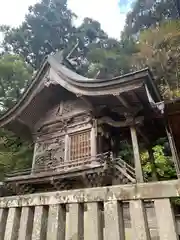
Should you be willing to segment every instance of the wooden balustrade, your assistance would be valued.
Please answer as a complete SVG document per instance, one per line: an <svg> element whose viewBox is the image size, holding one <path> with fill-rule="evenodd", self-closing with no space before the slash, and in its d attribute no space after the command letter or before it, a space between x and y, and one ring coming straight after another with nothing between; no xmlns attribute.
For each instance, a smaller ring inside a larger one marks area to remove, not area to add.
<svg viewBox="0 0 180 240"><path fill-rule="evenodd" d="M95 163L101 165L104 163L109 155L109 153L102 153L104 154L99 154L93 157L89 157L85 158L86 157L80 158L66 162L62 162L62 163L54 167L40 167L36 169L32 170L31 168L19 170L16 170L6 174L6 177L9 178L19 176L29 175L33 173L34 174L45 173L54 172L58 172L63 170L67 170L69 169L87 165Z"/></svg>
<svg viewBox="0 0 180 240"><path fill-rule="evenodd" d="M48 193L42 193L29 195L0 198L0 239L3 240L59 240L112 240L148 240L152 239L169 240L177 240L178 238L174 215L172 210L170 198L180 196L180 179L175 181L138 184L133 185L117 186L67 191ZM155 213L153 224L156 225L156 239L152 233L151 224L146 205L146 201L150 202ZM128 232L125 218L124 205L129 206L130 220L130 227Z"/></svg>

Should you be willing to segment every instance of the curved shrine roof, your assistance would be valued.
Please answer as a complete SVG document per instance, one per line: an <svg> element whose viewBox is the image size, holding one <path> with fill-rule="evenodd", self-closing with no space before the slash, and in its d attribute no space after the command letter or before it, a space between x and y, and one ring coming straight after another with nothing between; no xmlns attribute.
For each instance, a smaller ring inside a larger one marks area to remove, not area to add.
<svg viewBox="0 0 180 240"><path fill-rule="evenodd" d="M49 55L42 64L34 79L21 98L13 107L2 116L0 118L0 127L7 127L9 129L14 131L17 125L17 124L21 125L22 129L27 128L26 123L21 120L21 113L27 109L27 107L29 112L30 110L29 106L33 104L37 106L38 104L41 105L39 98L47 98L43 105L47 105L47 108L51 106L48 105L48 94L52 95L59 94L54 92L57 86L61 87L66 90L67 94L69 93L77 95L96 97L112 95L117 94L123 93L146 84L155 102L160 101L160 96L158 91L152 79L152 75L148 68L121 76L110 79L90 79L82 76L64 66L58 59L56 55ZM37 108L36 111L40 111L40 107L39 110ZM52 84L55 87L51 87ZM45 112L48 109L44 109Z"/></svg>

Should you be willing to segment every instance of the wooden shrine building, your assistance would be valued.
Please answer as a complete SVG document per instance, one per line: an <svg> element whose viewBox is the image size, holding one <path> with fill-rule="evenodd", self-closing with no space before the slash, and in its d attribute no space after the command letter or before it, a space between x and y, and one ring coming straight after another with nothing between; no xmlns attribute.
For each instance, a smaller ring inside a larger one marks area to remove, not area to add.
<svg viewBox="0 0 180 240"><path fill-rule="evenodd" d="M106 186L115 184L128 183L143 182L144 178L140 160L138 142L143 142L151 150L151 143L157 139L165 133L165 129L161 111L156 103L161 101L159 93L154 83L151 72L147 69L110 79L89 79L79 75L75 72L63 65L58 54L48 56L37 73L34 80L17 104L0 118L0 127L3 127L13 132L17 135L23 138L34 142L34 155L31 169L27 169L11 173L6 177L5 182L16 194L30 192L34 192L67 189L72 189L97 186ZM124 139L132 144L134 153L134 160L127 164L118 154L119 146Z"/></svg>

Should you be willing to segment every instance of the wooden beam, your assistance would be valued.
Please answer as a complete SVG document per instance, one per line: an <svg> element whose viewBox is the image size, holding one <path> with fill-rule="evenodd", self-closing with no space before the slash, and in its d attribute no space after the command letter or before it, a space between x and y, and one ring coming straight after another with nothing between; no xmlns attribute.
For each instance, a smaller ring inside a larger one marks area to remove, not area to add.
<svg viewBox="0 0 180 240"><path fill-rule="evenodd" d="M144 140L147 145L151 144L150 143L150 142L148 138L142 131L138 126L136 129L139 134Z"/></svg>
<svg viewBox="0 0 180 240"><path fill-rule="evenodd" d="M94 110L94 107L93 104L87 99L88 98L80 94L76 94L77 97L82 99L87 105L90 109Z"/></svg>
<svg viewBox="0 0 180 240"><path fill-rule="evenodd" d="M128 113L130 113L130 115L135 115L136 114L135 110L131 107L127 100L119 94L117 95L118 94L113 95L117 98L120 103L124 106Z"/></svg>
<svg viewBox="0 0 180 240"><path fill-rule="evenodd" d="M132 108L125 98L120 95L115 95L116 97L125 108L129 110L132 110Z"/></svg>
<svg viewBox="0 0 180 240"><path fill-rule="evenodd" d="M144 117L138 117L134 119L135 118L129 118L128 120L128 118L124 121L115 121L109 117L107 116L103 117L102 117L98 119L98 123L105 123L111 126L116 127L125 127L135 125L142 124L143 120L144 122Z"/></svg>
<svg viewBox="0 0 180 240"><path fill-rule="evenodd" d="M148 107L147 106L147 104L145 104L142 100L142 99L136 92L132 92L132 93L134 97L135 98L139 101L141 105L141 109L144 108Z"/></svg>
<svg viewBox="0 0 180 240"><path fill-rule="evenodd" d="M138 109L138 110L136 109L135 111L135 108L132 108L126 99L119 94L120 95L115 95L116 97L121 103L129 112L127 113L131 116L132 114L132 116L136 114L142 107ZM143 138L146 143L149 144L149 140L148 139L145 135L140 129L138 126L137 131ZM136 94L133 92L135 98L139 100ZM126 117L127 117L125 113L124 115ZM140 105L142 106L142 104Z"/></svg>
<svg viewBox="0 0 180 240"><path fill-rule="evenodd" d="M118 100L125 108L128 112L128 113L132 115L136 115L142 108L142 104L141 106L137 108L138 107L132 107L130 104L122 95L118 94L114 94L114 95Z"/></svg>
<svg viewBox="0 0 180 240"><path fill-rule="evenodd" d="M128 114L133 116L134 115L142 108L142 104L141 102L136 94L136 93L133 92L135 98L139 100L141 104L141 108L135 110L135 108L132 108L128 102L125 98L119 95L115 95L116 97L127 110L129 110ZM137 129L137 131L142 137L146 143L147 144L149 144L150 141L149 140L146 136L141 130L138 126Z"/></svg>

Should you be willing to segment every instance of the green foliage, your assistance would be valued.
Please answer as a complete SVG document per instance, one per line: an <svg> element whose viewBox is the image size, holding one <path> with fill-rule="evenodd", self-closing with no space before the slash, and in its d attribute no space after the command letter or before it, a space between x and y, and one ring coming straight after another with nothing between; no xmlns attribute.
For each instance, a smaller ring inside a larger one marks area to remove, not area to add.
<svg viewBox="0 0 180 240"><path fill-rule="evenodd" d="M148 152L147 149L145 149L140 147L140 152L141 162L144 174L150 179L152 178L153 172L154 170L159 180L163 180L174 179L176 178L176 173L173 162L172 163L172 158L171 156L166 154L165 148L164 145L166 141L166 139L159 139L157 143L159 143L153 147L154 163L154 167L153 165ZM121 148L119 152L119 154L122 158L124 160L128 163L132 165L134 161L133 150L131 145L127 143L123 143L125 144L121 144Z"/></svg>
<svg viewBox="0 0 180 240"><path fill-rule="evenodd" d="M163 149L165 148L160 145L157 145L153 148L155 161L156 170L161 180L162 179L176 178L176 174L173 162L172 163L172 158L168 156L165 156Z"/></svg>
<svg viewBox="0 0 180 240"><path fill-rule="evenodd" d="M127 163L132 165L133 160L134 158L132 146L128 143L122 143L121 145L120 143L120 148L119 155L121 156L123 160L127 162Z"/></svg>
<svg viewBox="0 0 180 240"><path fill-rule="evenodd" d="M31 167L32 161L32 153L33 153L31 144L23 142L18 138L11 133L5 130L1 129L0 132L0 180L4 179L4 174L11 171L20 169L29 168Z"/></svg>
<svg viewBox="0 0 180 240"><path fill-rule="evenodd" d="M89 76L95 76L94 72L91 70L93 66L95 71L96 69L96 73L100 73L96 76L99 78L110 78L121 75L128 72L130 67L129 62L129 58L128 56L124 54L122 46L119 42L113 39L109 39L106 43L106 47L101 48L97 46L95 46L91 47L89 52L88 55L88 59L90 63L89 70Z"/></svg>
<svg viewBox="0 0 180 240"><path fill-rule="evenodd" d="M133 5L132 11L131 11L127 14L126 23L124 31L124 34L129 37L133 35L137 36L141 30L149 29L151 27L156 27L161 22L168 20L172 20L177 19L178 15L177 10L175 6L175 1L173 0L135 0L134 7Z"/></svg>
<svg viewBox="0 0 180 240"><path fill-rule="evenodd" d="M6 54L5 54L0 57L0 113L2 113L7 110L14 105L14 104L20 97L22 93L27 86L31 78L32 70L23 60L22 58L16 55Z"/></svg>
<svg viewBox="0 0 180 240"><path fill-rule="evenodd" d="M24 62L22 58L16 55L5 54L0 57L0 113L3 114L7 110L13 106L17 100L18 100L29 83L32 73L32 69ZM32 147L29 147L27 143L23 143L15 136L13 134L2 129L0 129L0 180L2 179L5 173L11 171L15 169L20 169L24 167L29 167L32 160Z"/></svg>
<svg viewBox="0 0 180 240"><path fill-rule="evenodd" d="M165 155L164 146L160 145L155 145L153 148L154 162L156 173L159 180L163 180L174 179L176 178L176 172L172 160L171 156L167 156ZM146 175L150 177L152 177L153 166L151 160L150 162L148 151L147 152L146 150L141 152L141 159L143 167L143 170Z"/></svg>
<svg viewBox="0 0 180 240"><path fill-rule="evenodd" d="M34 5L29 8L29 12L26 16L25 20L20 27L16 28L11 28L7 26L2 26L1 29L5 36L3 46L6 51L11 51L12 49L14 53L22 55L26 61L32 64L36 68L38 68L44 57L48 53L53 50L45 43L49 42L53 49L62 49L66 46L74 31L74 27L72 25L72 18L76 16L67 8L67 0L54 0L56 1L48 0L42 0L41 2Z"/></svg>
<svg viewBox="0 0 180 240"><path fill-rule="evenodd" d="M22 55L25 60L37 69L45 56L55 50L63 50L66 57L77 43L79 43L71 55L71 57L76 66L76 70L81 74L93 77L96 76L99 78L110 77L125 73L129 71L129 63L125 51L129 46L112 39L108 38L108 36L102 29L100 23L89 18L85 18L83 22L79 27L75 28L72 23L75 16L67 7L67 0L56 1L46 0L41 0L40 2L29 8L29 11L22 25L17 28L11 28L8 26L1 26L0 29L4 36L4 40L2 46L5 51L13 51L14 53Z"/></svg>
<svg viewBox="0 0 180 240"><path fill-rule="evenodd" d="M169 99L175 97L180 96L180 91L179 87L180 85L179 81L180 75L180 31L179 33L180 25L180 21L166 21L166 22L159 24L159 26L151 28L147 30L142 31L139 36L137 45L140 51L133 55L132 60L133 66L137 69L149 66L152 70L156 79L156 82L160 90L163 97Z"/></svg>
<svg viewBox="0 0 180 240"><path fill-rule="evenodd" d="M178 14L177 9L175 6L175 0L135 0L131 11L127 15L125 27L122 36L125 39L133 38L136 43L138 50L130 59L131 63L131 69L141 69L145 67L150 67L154 74L156 83L159 87L162 97L166 99L170 99L180 96L179 83L180 65L179 61L180 57L179 55L180 45L180 36L179 32L180 26L180 21L178 21Z"/></svg>

